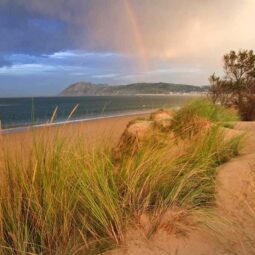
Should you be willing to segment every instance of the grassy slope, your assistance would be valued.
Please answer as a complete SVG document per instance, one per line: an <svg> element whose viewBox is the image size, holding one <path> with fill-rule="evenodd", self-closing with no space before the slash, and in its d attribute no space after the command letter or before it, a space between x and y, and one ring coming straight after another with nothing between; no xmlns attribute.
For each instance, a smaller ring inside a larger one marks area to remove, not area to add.
<svg viewBox="0 0 255 255"><path fill-rule="evenodd" d="M54 136L50 136L47 132L40 136L35 134L33 146L24 149L24 145L16 144L16 148L11 148L6 144L1 144L0 171L1 176L0 189L0 233L0 249L2 254L85 254L95 254L101 252L121 243L124 238L126 227L133 219L136 214L143 212L152 213L160 208L167 208L176 206L192 210L203 209L213 206L215 193L215 170L217 166L234 156L238 153L240 138L236 138L226 141L220 125L224 122L236 118L233 114L209 104L205 101L197 101L178 111L174 117L174 123L168 132L163 131L156 127L146 140L134 154L126 154L116 162L113 157L111 149L102 147L88 151L83 139L77 134L67 138L64 134L58 133ZM207 123L215 123L210 126L200 126L199 132L190 132L201 118ZM170 135L172 129L175 133L174 137Z"/></svg>

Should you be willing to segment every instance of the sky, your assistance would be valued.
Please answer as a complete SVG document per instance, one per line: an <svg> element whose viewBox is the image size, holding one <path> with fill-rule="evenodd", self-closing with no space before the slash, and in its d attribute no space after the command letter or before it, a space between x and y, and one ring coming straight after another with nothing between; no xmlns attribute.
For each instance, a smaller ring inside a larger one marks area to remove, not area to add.
<svg viewBox="0 0 255 255"><path fill-rule="evenodd" d="M56 95L69 84L79 81L86 81L98 84L104 83L118 85L139 82L167 82L198 85L207 85L209 76L214 72L222 74L222 56L231 50L248 49L255 49L255 35L254 31L255 17L255 0L84 0L0 0L0 97L9 96L41 96Z"/></svg>

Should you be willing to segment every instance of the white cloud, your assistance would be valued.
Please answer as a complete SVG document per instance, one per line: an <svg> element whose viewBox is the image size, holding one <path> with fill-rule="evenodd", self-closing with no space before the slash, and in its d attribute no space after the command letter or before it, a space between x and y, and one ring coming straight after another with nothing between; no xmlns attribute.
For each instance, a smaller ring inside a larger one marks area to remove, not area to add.
<svg viewBox="0 0 255 255"><path fill-rule="evenodd" d="M89 57L102 58L107 58L122 57L126 57L127 55L122 54L114 52L91 52L79 50L67 50L69 51L64 51L56 52L52 54L43 56L48 57L54 59L60 59L77 58L85 58Z"/></svg>
<svg viewBox="0 0 255 255"><path fill-rule="evenodd" d="M112 74L103 74L99 75L101 74L97 75L93 75L92 78L100 79L109 78L113 78L118 76L118 74L114 73L110 73Z"/></svg>
<svg viewBox="0 0 255 255"><path fill-rule="evenodd" d="M72 66L60 65L40 64L14 64L16 65L9 66L5 66L0 68L0 75L24 76L25 75L33 75L44 74L55 73L72 72L76 70L77 71L84 71L84 67L80 66Z"/></svg>
<svg viewBox="0 0 255 255"><path fill-rule="evenodd" d="M180 68L174 67L176 68L162 69L158 69L149 71L145 74L151 75L156 74L161 74L178 73L194 73L201 72L201 69L197 68Z"/></svg>
<svg viewBox="0 0 255 255"><path fill-rule="evenodd" d="M58 67L54 66L39 64L14 64L16 65L9 66L5 66L0 68L0 75L25 75L39 73L51 71L55 70Z"/></svg>

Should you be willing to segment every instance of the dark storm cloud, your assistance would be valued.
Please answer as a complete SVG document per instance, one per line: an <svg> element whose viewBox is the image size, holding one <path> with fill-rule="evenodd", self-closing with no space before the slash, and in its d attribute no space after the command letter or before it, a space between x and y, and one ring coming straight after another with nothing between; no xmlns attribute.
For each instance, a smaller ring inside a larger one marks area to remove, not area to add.
<svg viewBox="0 0 255 255"><path fill-rule="evenodd" d="M0 9L1 23L0 36L5 39L0 42L0 49L39 52L55 52L67 49L81 49L89 51L113 51L138 54L142 47L138 45L135 37L138 33L143 44L144 52L149 57L175 58L192 61L200 60L212 62L212 50L217 57L228 48L249 47L254 44L254 36L251 32L254 21L254 0L196 0L192 1L186 0L83 0L0 0ZM131 10L126 10L128 1Z"/></svg>
<svg viewBox="0 0 255 255"><path fill-rule="evenodd" d="M220 53L228 47L243 47L243 45L251 45L251 41L255 38L249 34L252 27L254 4L254 0L192 0L86 0L45 0L41 1L35 0L20 0L19 2L27 12L59 20L68 24L68 30L76 47L81 49L92 50L105 50L137 53L138 49L135 39L135 33L140 33L141 40L143 40L146 53L150 56L174 56L181 57L191 54L190 58L194 58L194 54L207 57L206 52L218 47L217 51ZM134 23L127 8L126 2L128 2L132 13L136 21ZM245 37L247 42L241 39ZM200 50L196 50L199 46Z"/></svg>
<svg viewBox="0 0 255 255"><path fill-rule="evenodd" d="M26 7L21 1L2 1L0 4L0 53L29 53L33 54L50 53L72 47L72 43L68 34L68 24L64 21L43 15L39 13L35 13L28 9Z"/></svg>
<svg viewBox="0 0 255 255"><path fill-rule="evenodd" d="M13 63L4 57L5 56L0 55L0 68L5 66L9 66Z"/></svg>

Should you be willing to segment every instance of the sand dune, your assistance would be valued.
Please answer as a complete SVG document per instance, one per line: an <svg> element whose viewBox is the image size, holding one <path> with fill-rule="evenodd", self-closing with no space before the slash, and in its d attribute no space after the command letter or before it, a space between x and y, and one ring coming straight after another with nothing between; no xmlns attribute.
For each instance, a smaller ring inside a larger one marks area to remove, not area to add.
<svg viewBox="0 0 255 255"><path fill-rule="evenodd" d="M203 214L194 212L190 213L179 208L173 208L161 214L157 223L158 227L156 232L148 238L148 229L153 227L152 222L148 215L138 215L135 221L139 223L132 226L127 231L125 241L120 249L110 252L111 255L150 255L154 254L159 255L171 254L190 255L239 254L255 254L255 249L252 242L255 240L255 122L236 122L233 129L225 129L227 139L245 132L247 138L245 142L240 156L234 159L218 168L218 174L216 182L217 193L215 211ZM127 116L122 117L90 121L82 123L71 124L50 128L52 134L63 131L71 140L74 135L79 133L83 134L89 146L98 142L109 141L113 146L117 143L126 126L135 116ZM0 138L5 141L11 146L19 140L25 142L32 141L33 133L29 131L14 134L4 135ZM41 133L48 129L47 127L35 131ZM145 115L139 115L140 118Z"/></svg>
<svg viewBox="0 0 255 255"><path fill-rule="evenodd" d="M159 255L173 254L184 255L199 255L230 254L254 254L255 226L255 122L239 122L234 124L234 129L225 129L226 133L226 137L232 137L241 133L245 133L247 137L241 151L241 155L218 168L218 174L216 182L216 207L212 214L198 215L194 214L190 215L180 211L174 211L170 210L163 214L158 226L157 232L148 239L146 235L147 231L151 226L151 222L149 218L143 215L139 218L140 224L129 228L127 235L126 242L123 248L110 253L112 255L150 255L154 254Z"/></svg>

